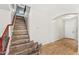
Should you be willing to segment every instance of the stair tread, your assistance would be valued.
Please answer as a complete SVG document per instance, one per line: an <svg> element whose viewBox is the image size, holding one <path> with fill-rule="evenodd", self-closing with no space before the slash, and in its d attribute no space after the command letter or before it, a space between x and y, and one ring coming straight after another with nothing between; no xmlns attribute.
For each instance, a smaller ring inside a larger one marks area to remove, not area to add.
<svg viewBox="0 0 79 59"><path fill-rule="evenodd" d="M14 27L14 29L19 30L25 30L27 28L25 27L21 28L21 27L16 28L18 27Z"/></svg>
<svg viewBox="0 0 79 59"><path fill-rule="evenodd" d="M16 45L29 42L31 40L27 39L19 39L21 40L17 40L13 41L12 39L11 45Z"/></svg>
<svg viewBox="0 0 79 59"><path fill-rule="evenodd" d="M10 53L13 53L21 51L25 49L27 49L33 46L34 44L33 40L32 42L31 40L30 42L22 44L16 45L10 47Z"/></svg>
<svg viewBox="0 0 79 59"><path fill-rule="evenodd" d="M17 45L11 46L11 48L17 47L25 45L27 46L28 45L31 43L34 44L33 40L32 42L31 40L30 42Z"/></svg>
<svg viewBox="0 0 79 59"><path fill-rule="evenodd" d="M15 23L25 23L24 20L20 20L22 21L15 21Z"/></svg>
<svg viewBox="0 0 79 59"><path fill-rule="evenodd" d="M17 27L27 27L25 26L14 26Z"/></svg>
<svg viewBox="0 0 79 59"><path fill-rule="evenodd" d="M13 52L14 55L23 55L28 54L34 51L36 51L37 47L37 44L33 44L33 46L28 48L25 48L24 50L17 52Z"/></svg>
<svg viewBox="0 0 79 59"><path fill-rule="evenodd" d="M16 24L25 24L25 22L23 21L15 21Z"/></svg>
<svg viewBox="0 0 79 59"><path fill-rule="evenodd" d="M26 29L24 30L14 30L14 32L19 31L19 32L22 31L28 31Z"/></svg>
<svg viewBox="0 0 79 59"><path fill-rule="evenodd" d="M20 30L18 30L14 29L14 32L19 31L29 31L25 29L23 30L18 29Z"/></svg>
<svg viewBox="0 0 79 59"><path fill-rule="evenodd" d="M15 22L15 25L22 26L22 25L26 25L25 22Z"/></svg>
<svg viewBox="0 0 79 59"><path fill-rule="evenodd" d="M13 35L13 39L25 39L29 37L28 35Z"/></svg>
<svg viewBox="0 0 79 59"><path fill-rule="evenodd" d="M17 35L22 34L27 34L27 30L15 30L14 29L13 34Z"/></svg>
<svg viewBox="0 0 79 59"><path fill-rule="evenodd" d="M18 17L17 15L16 19L24 19L24 17L19 17L21 16Z"/></svg>
<svg viewBox="0 0 79 59"><path fill-rule="evenodd" d="M15 23L16 26L20 26L25 25L23 22L21 25L19 23Z"/></svg>
<svg viewBox="0 0 79 59"><path fill-rule="evenodd" d="M18 19L15 21L24 21L24 19Z"/></svg>
<svg viewBox="0 0 79 59"><path fill-rule="evenodd" d="M26 26L16 26L13 28L26 28Z"/></svg>

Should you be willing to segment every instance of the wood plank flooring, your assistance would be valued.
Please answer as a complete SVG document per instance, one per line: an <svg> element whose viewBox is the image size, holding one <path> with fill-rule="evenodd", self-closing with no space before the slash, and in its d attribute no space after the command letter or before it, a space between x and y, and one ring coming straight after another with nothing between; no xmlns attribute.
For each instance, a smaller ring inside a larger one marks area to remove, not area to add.
<svg viewBox="0 0 79 59"><path fill-rule="evenodd" d="M77 54L77 41L73 39L68 38L65 38L61 39L57 41L46 44L41 47L40 51L40 55L72 55Z"/></svg>

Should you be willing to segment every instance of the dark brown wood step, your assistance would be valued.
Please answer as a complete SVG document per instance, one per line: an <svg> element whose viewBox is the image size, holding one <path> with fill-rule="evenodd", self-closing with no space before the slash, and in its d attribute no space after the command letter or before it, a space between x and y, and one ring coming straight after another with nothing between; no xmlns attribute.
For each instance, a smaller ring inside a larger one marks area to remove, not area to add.
<svg viewBox="0 0 79 59"><path fill-rule="evenodd" d="M36 42L35 45L34 43L32 47L31 47L18 52L15 52L14 55L27 55L33 52L34 51L36 51L37 47L38 44Z"/></svg>
<svg viewBox="0 0 79 59"><path fill-rule="evenodd" d="M18 35L25 34L23 35L27 34L27 30L14 30L13 35Z"/></svg>
<svg viewBox="0 0 79 59"><path fill-rule="evenodd" d="M27 43L31 40L28 39L19 39L21 40L17 40L13 41L12 39L11 46L12 46L20 44Z"/></svg>
<svg viewBox="0 0 79 59"><path fill-rule="evenodd" d="M12 54L22 51L31 47L32 47L33 44L34 46L34 42L32 41L28 42L30 43L21 44L13 46L10 47L10 54Z"/></svg>
<svg viewBox="0 0 79 59"><path fill-rule="evenodd" d="M13 35L13 39L27 39L29 36L30 35Z"/></svg>

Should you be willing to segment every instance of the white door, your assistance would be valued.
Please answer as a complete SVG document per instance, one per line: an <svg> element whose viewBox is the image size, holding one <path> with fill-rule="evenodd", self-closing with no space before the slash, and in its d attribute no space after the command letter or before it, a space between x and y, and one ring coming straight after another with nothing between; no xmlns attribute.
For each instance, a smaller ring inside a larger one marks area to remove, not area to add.
<svg viewBox="0 0 79 59"><path fill-rule="evenodd" d="M77 17L76 17L69 19L65 20L65 37L68 38L77 39Z"/></svg>

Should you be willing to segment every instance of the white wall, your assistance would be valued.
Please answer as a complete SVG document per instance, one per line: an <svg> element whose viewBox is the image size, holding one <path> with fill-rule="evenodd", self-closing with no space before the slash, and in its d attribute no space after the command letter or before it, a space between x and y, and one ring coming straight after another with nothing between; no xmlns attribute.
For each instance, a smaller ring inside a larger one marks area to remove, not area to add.
<svg viewBox="0 0 79 59"><path fill-rule="evenodd" d="M48 5L44 5L40 4L42 5L28 5L31 7L30 10L29 20L29 24L30 28L29 26L30 32L30 39L32 39L41 43L44 43L53 41L57 40L54 38L57 38L55 34L57 30L55 27L56 27L56 23L53 23L53 19L58 16L69 13L79 13L79 5L75 5L77 4L73 5L72 4L70 5L66 4L68 5L60 5L62 4L58 5L52 5L54 4L50 5L52 4Z"/></svg>
<svg viewBox="0 0 79 59"><path fill-rule="evenodd" d="M11 23L11 17L10 19L11 14L10 16L10 11L8 10L0 9L0 36L1 38L3 31L4 33L4 29L5 29L7 25Z"/></svg>
<svg viewBox="0 0 79 59"><path fill-rule="evenodd" d="M77 39L77 33L78 33L77 29L79 29L77 27L78 23L77 25L78 15L75 15L75 16L69 19L65 19L65 37L68 38Z"/></svg>

